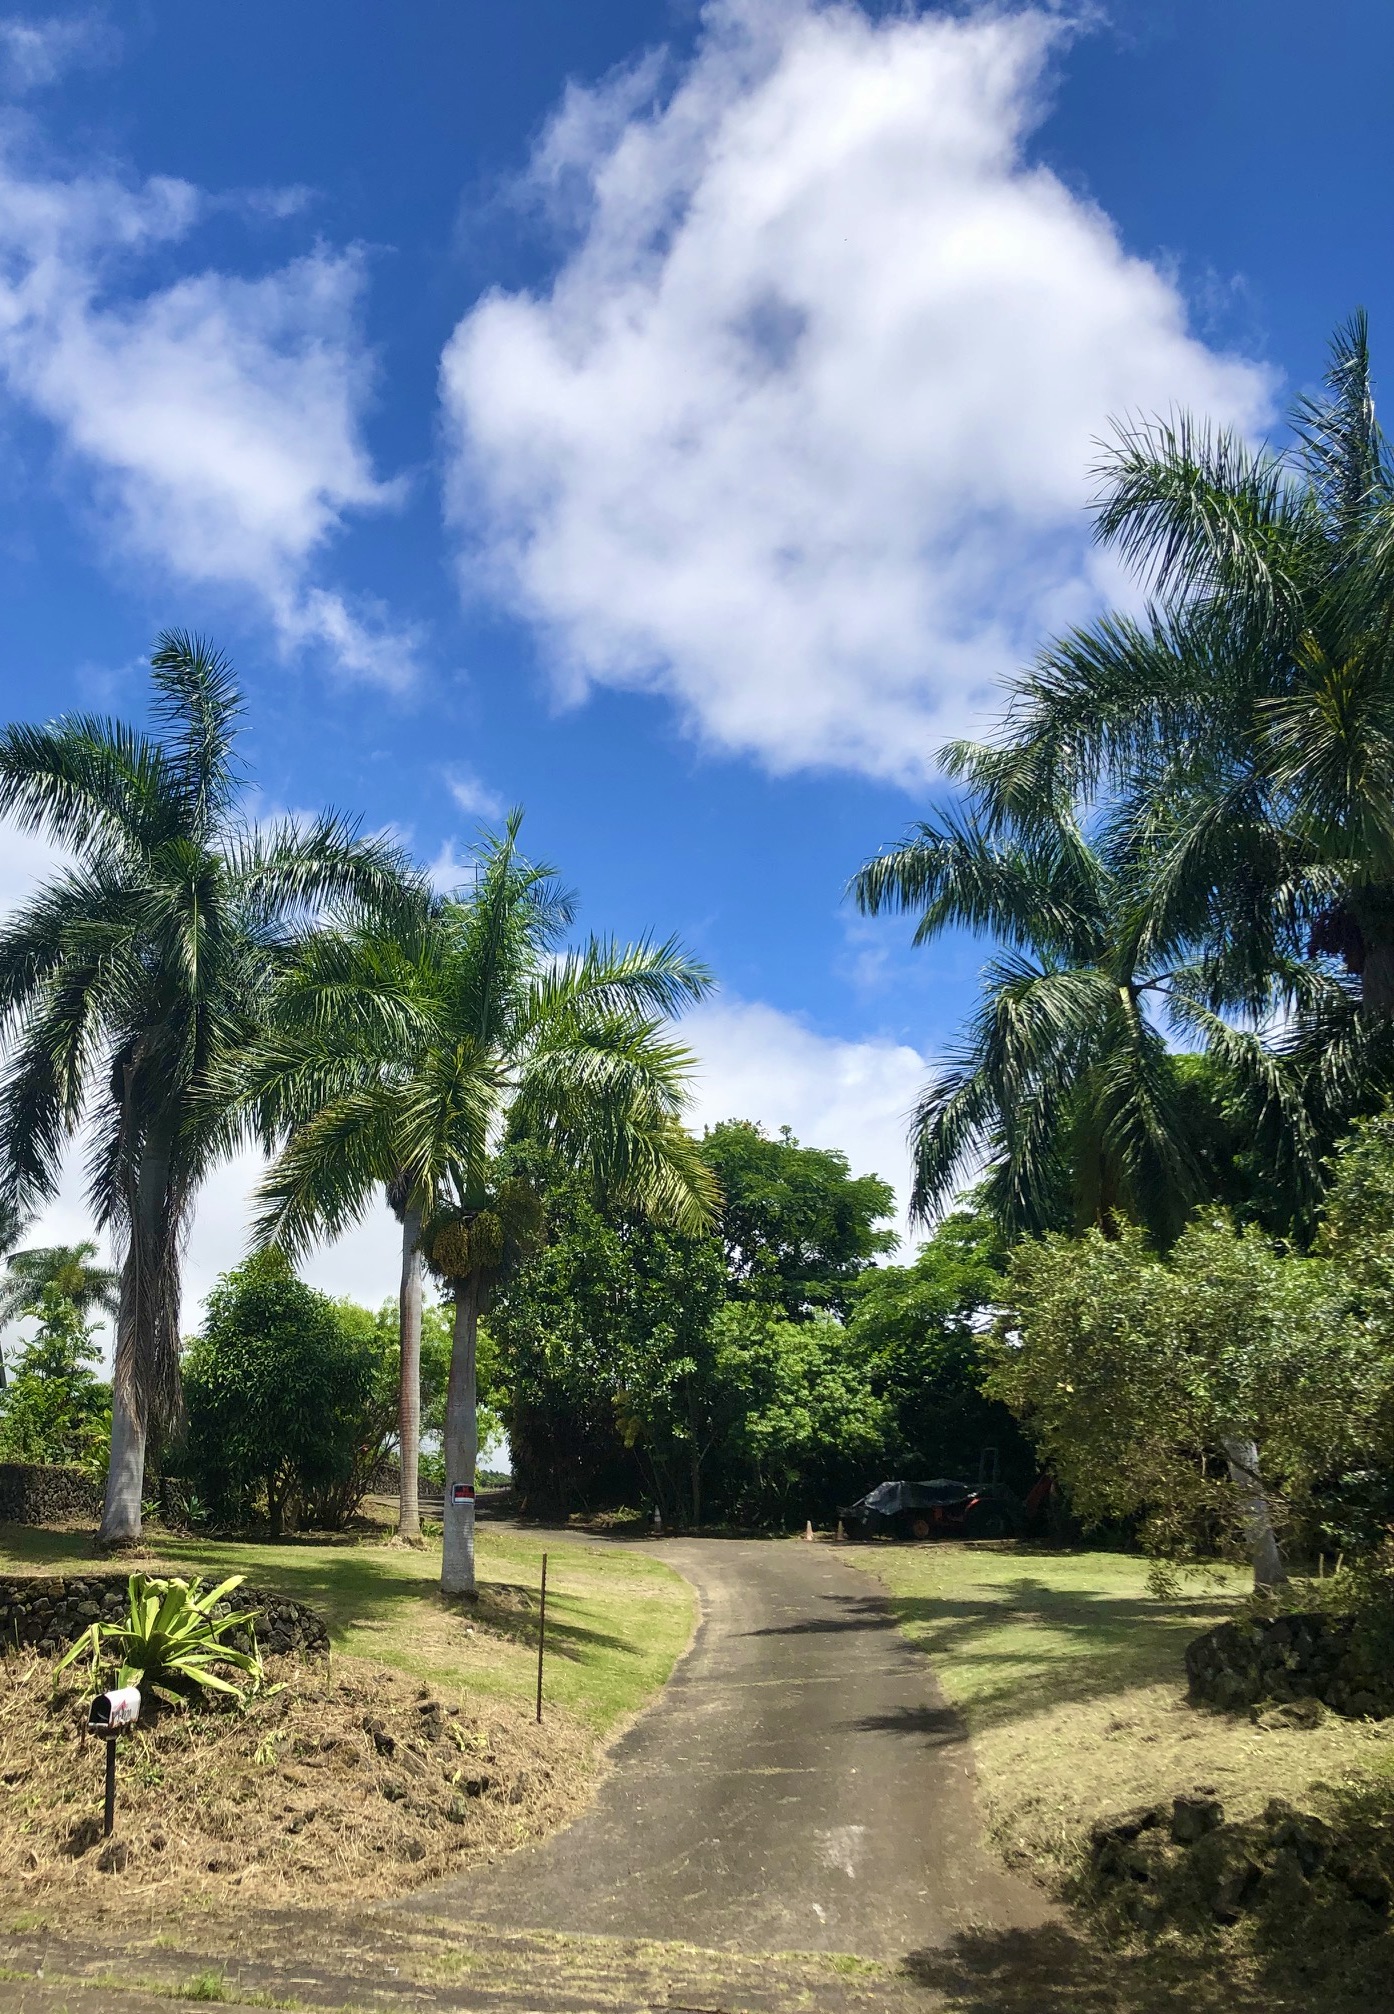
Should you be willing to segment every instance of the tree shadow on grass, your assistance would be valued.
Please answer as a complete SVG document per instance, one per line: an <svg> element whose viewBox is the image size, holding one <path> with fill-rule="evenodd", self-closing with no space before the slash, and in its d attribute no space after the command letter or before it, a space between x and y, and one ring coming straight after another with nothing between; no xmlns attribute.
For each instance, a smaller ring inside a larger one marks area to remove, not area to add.
<svg viewBox="0 0 1394 2014"><path fill-rule="evenodd" d="M1167 1600L1084 1590L1061 1590L1024 1575L986 1599L891 1594L888 1598L892 1611L913 1642L933 1660L967 1662L977 1668L972 1717L979 1727L1009 1724L1055 1706L1103 1698L1136 1685L1183 1682L1185 1646L1224 1610L1214 1598ZM1018 1636L1016 1643L1001 1640L1008 1631ZM1033 1641L1034 1625L1043 1633ZM1000 1666L1000 1681L990 1675Z"/></svg>
<svg viewBox="0 0 1394 2014"><path fill-rule="evenodd" d="M1311 1984L1288 1987L1269 1973L1261 1974L1220 1948L1112 1948L1089 1941L1066 1925L1050 1924L1038 1928L1004 1931L978 1930L961 1933L948 1947L909 1953L902 1971L918 1985L943 1996L955 2014L1294 2014L1320 2004L1324 2014L1343 2014L1358 2001L1311 1997Z"/></svg>

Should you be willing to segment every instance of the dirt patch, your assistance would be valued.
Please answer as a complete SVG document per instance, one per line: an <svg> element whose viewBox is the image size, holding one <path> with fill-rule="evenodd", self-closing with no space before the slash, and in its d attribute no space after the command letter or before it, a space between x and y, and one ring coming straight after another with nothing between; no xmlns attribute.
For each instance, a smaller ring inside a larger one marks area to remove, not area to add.
<svg viewBox="0 0 1394 2014"><path fill-rule="evenodd" d="M470 1701L357 1659L335 1658L332 1670L284 1658L267 1660L268 1681L285 1689L239 1710L164 1711L120 1743L118 1822L111 1842L100 1839L103 1756L100 1743L84 1736L87 1693L70 1689L71 1672L55 1694L52 1660L11 1661L0 1705L0 1901L13 1912L60 1910L65 1921L113 1901L111 1873L121 1873L120 1895L196 1908L230 1891L267 1903L392 1896L539 1838L576 1813L589 1789L597 1754L594 1737L572 1717L556 1710L541 1727L511 1701Z"/></svg>

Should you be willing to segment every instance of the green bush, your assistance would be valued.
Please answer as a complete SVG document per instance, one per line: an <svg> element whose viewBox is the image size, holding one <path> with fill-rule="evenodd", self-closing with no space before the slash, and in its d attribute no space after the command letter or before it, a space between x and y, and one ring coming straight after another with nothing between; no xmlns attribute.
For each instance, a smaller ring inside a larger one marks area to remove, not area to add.
<svg viewBox="0 0 1394 2014"><path fill-rule="evenodd" d="M243 1525L263 1509L273 1535L280 1535L288 1518L337 1529L357 1507L382 1448L393 1372L372 1319L348 1318L339 1304L297 1280L284 1256L274 1250L257 1256L221 1278L210 1295L204 1327L185 1355L184 1376L188 1426L182 1467L218 1520Z"/></svg>

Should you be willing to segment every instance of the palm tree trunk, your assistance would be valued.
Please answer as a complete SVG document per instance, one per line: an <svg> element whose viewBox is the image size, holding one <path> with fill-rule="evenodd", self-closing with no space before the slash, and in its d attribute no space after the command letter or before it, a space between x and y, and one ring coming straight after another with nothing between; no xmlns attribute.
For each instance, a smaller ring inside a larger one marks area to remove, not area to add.
<svg viewBox="0 0 1394 2014"><path fill-rule="evenodd" d="M106 1485L103 1517L98 1536L99 1546L114 1548L138 1543L141 1535L141 1519L146 1443L146 1426L127 1394L114 1389L111 1448Z"/></svg>
<svg viewBox="0 0 1394 2014"><path fill-rule="evenodd" d="M1389 1016L1394 1013L1394 941L1371 935L1366 941L1361 979L1361 1007L1367 1015Z"/></svg>
<svg viewBox="0 0 1394 2014"><path fill-rule="evenodd" d="M400 1467L399 1536L413 1543L420 1542L419 1479L420 1415L420 1371L423 1259L418 1247L422 1223L422 1209L409 1203L403 1214L401 1277L399 1297L399 1351L400 1357L399 1446Z"/></svg>
<svg viewBox="0 0 1394 2014"><path fill-rule="evenodd" d="M441 1588L444 1594L476 1598L475 1560L475 1508L474 1493L477 1450L477 1325L484 1290L477 1270L457 1283L451 1363L445 1416L445 1498Z"/></svg>
<svg viewBox="0 0 1394 2014"><path fill-rule="evenodd" d="M1243 1510L1256 1590L1286 1584L1288 1577L1274 1530L1267 1497L1263 1486L1258 1448L1252 1439L1233 1437L1222 1441L1230 1478L1239 1496Z"/></svg>
<svg viewBox="0 0 1394 2014"><path fill-rule="evenodd" d="M128 1245L122 1269L113 1368L113 1430L99 1545L111 1549L136 1544L141 1538L144 1468L152 1410L162 1425L173 1413L178 1387L179 1259L171 1184L174 1126L171 1114L148 1134L128 1205Z"/></svg>

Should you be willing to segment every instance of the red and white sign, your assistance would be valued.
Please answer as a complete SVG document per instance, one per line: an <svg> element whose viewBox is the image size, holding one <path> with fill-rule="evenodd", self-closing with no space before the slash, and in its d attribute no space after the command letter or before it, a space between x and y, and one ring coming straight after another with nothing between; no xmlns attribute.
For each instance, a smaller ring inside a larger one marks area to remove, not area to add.
<svg viewBox="0 0 1394 2014"><path fill-rule="evenodd" d="M461 1504L474 1501L475 1491L473 1484L457 1483L451 1486L451 1499L454 1504Z"/></svg>

